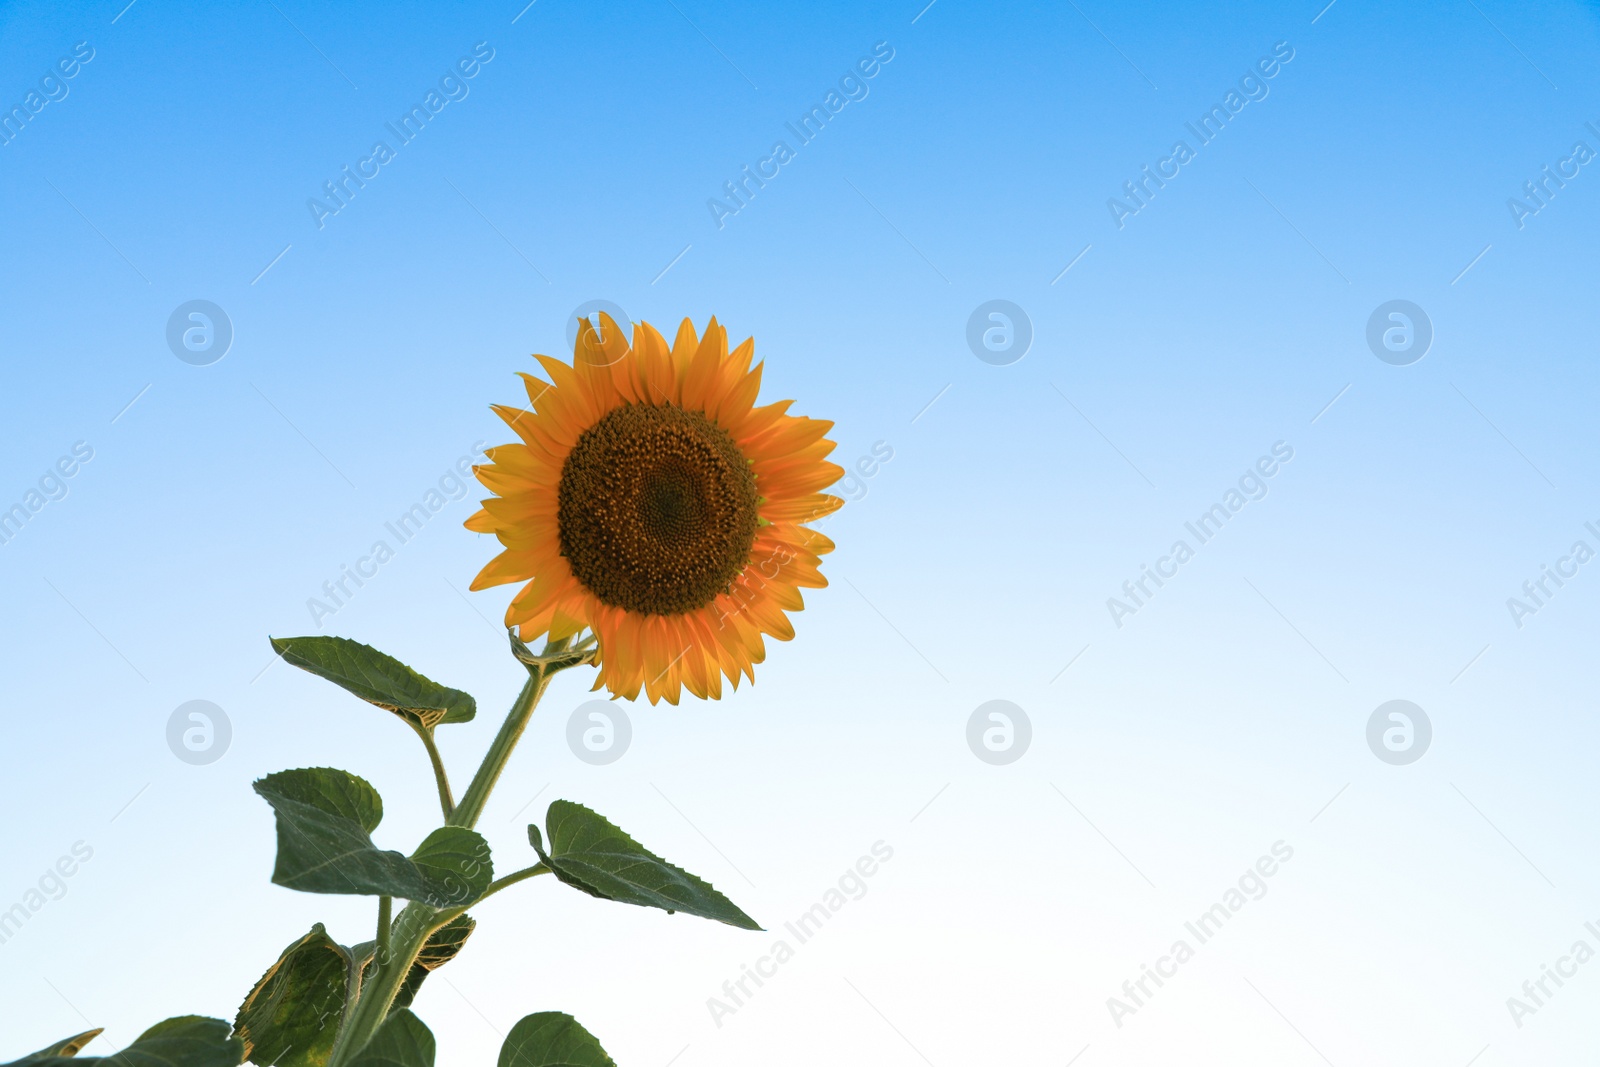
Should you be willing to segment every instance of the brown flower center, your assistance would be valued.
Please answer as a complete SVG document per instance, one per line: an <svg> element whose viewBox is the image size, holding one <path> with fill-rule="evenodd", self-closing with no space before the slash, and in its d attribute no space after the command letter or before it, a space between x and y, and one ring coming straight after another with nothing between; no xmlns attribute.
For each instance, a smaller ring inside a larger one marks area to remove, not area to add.
<svg viewBox="0 0 1600 1067"><path fill-rule="evenodd" d="M669 406L628 404L612 410L582 434L563 465L558 494L558 521L561 549L576 578L604 603L633 612L663 615L683 614L708 604L746 567L758 524L758 501L753 470L729 434L700 413Z"/></svg>

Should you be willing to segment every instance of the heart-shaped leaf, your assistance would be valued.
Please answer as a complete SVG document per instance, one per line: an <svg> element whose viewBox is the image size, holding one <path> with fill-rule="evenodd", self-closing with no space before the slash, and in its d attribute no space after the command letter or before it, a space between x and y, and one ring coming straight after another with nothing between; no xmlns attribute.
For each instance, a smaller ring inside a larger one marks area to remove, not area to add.
<svg viewBox="0 0 1600 1067"><path fill-rule="evenodd" d="M437 899L425 899L436 907L463 907L479 900L494 878L489 847L483 837L472 830L456 826L445 826L431 832L412 855L410 861L426 880ZM407 899L424 899L408 895Z"/></svg>
<svg viewBox="0 0 1600 1067"><path fill-rule="evenodd" d="M436 1049L435 1040L428 1028L411 1011L402 1009L389 1015L364 1048L350 1061L351 1067L433 1067Z"/></svg>
<svg viewBox="0 0 1600 1067"><path fill-rule="evenodd" d="M504 1042L496 1067L616 1067L615 1061L606 1053L598 1041L570 1015L558 1012L542 1012L524 1017L514 1026Z"/></svg>
<svg viewBox="0 0 1600 1067"><path fill-rule="evenodd" d="M230 1036L231 1026L222 1020L196 1016L186 1016L169 1019L152 1027L119 1053L109 1057L75 1058L75 1053L82 1045L72 1046L78 1039L71 1039L3 1067L237 1067L243 1060L242 1040Z"/></svg>
<svg viewBox="0 0 1600 1067"><path fill-rule="evenodd" d="M467 906L479 897L493 878L489 846L477 832L461 827L443 827L430 834L412 857L376 848L370 835L382 819L382 802L376 790L361 778L334 768L314 768L280 772L254 782L255 791L268 801L276 814L278 850L272 881L287 888L318 893L392 896L440 907Z"/></svg>
<svg viewBox="0 0 1600 1067"><path fill-rule="evenodd" d="M319 922L311 932L288 947L257 983L240 1008L234 1024L235 1032L244 1042L244 1058L276 1067L323 1067L331 1051L344 1008L352 957L349 950L333 941Z"/></svg>
<svg viewBox="0 0 1600 1067"><path fill-rule="evenodd" d="M475 928L475 920L463 914L435 932L428 939L414 962L395 997L391 1011L410 1007L428 974L447 963L459 953Z"/></svg>
<svg viewBox="0 0 1600 1067"><path fill-rule="evenodd" d="M464 692L439 685L394 658L353 640L328 636L313 636L271 640L272 647L285 661L331 681L360 698L392 712L427 730L440 723L470 722L477 712L474 698Z"/></svg>
<svg viewBox="0 0 1600 1067"><path fill-rule="evenodd" d="M558 799L549 806L546 823L550 838L550 852L546 854L537 826L529 825L530 842L559 880L599 898L696 915L754 931L762 929L754 920L703 880L654 855L605 818L579 804Z"/></svg>

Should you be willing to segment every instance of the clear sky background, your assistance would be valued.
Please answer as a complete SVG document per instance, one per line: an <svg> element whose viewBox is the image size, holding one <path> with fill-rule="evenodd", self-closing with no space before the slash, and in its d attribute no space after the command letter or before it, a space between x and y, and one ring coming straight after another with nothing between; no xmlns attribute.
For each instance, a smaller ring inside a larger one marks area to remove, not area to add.
<svg viewBox="0 0 1600 1067"><path fill-rule="evenodd" d="M557 796L586 803L733 897L769 934L599 902L542 879L486 902L467 952L426 986L417 1004L449 1064L489 1063L516 1019L539 1009L574 1012L625 1066L880 1063L1540 1065L1600 1054L1600 961L1576 963L1575 941L1600 952L1594 641L1600 630L1600 562L1577 563L1574 542L1599 552L1595 244L1600 215L1600 9L1591 3L986 4L957 1L752 7L697 0L365 5L266 0L228 4L0 4L0 107L23 108L0 147L1 506L28 512L0 549L6 619L1 910L21 901L74 845L93 852L0 948L0 1057L97 1025L119 1046L169 1014L228 1017L278 951L320 920L347 944L371 937L371 904L271 887L273 822L250 781L286 767L339 766L373 781L388 802L379 844L408 851L438 820L425 759L409 732L381 712L273 660L266 637L326 632L368 641L480 700L477 722L440 732L446 758L464 782L520 683L497 623L510 591L465 592L494 545L459 526L477 505L450 474L478 446L507 439L488 404L517 401L531 351L562 355L570 313L602 299L662 328L715 315L766 360L764 394L834 421L840 463L893 452L847 487L821 589L749 686L719 703L629 707L632 747L605 767L580 762L564 739L588 681L558 680L482 823L502 871L530 861L523 827ZM879 841L894 857L732 1016L707 1007ZM168 749L168 718L188 700L213 701L232 726L222 758L191 766ZM219 306L234 336L220 361L195 366L168 346L168 318L194 299ZM968 747L968 719L988 700L1013 701L1032 726L1021 758L993 766ZM1368 719L1387 700L1413 701L1432 728L1422 757L1396 766L1368 747ZM1020 307L1032 345L983 360L967 341L969 317L991 299ZM1421 309L1432 344L1381 360L1367 341L1369 318L1393 299ZM1204 945L1185 929L1277 846L1292 852ZM316 619L307 604L383 539L397 551L337 612ZM1206 544L1185 530L1278 446L1280 459ZM323 190L383 141L390 156L337 206ZM384 527L439 487L444 504L398 547ZM388 130L433 90L447 101L408 144ZM1182 939L1194 950L1161 985L1124 992ZM833 93L844 102L807 144L788 127ZM739 204L723 188L764 164L770 177ZM1207 144L1188 128L1217 105L1229 121ZM1147 565L1177 572L1130 598ZM440 85L477 48L476 75Z"/></svg>

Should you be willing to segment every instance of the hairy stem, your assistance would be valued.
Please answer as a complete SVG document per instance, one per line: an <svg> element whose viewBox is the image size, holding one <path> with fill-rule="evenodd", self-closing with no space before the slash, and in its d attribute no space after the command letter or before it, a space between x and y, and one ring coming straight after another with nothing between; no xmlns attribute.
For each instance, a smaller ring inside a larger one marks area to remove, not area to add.
<svg viewBox="0 0 1600 1067"><path fill-rule="evenodd" d="M415 723L410 724L421 739L429 756L435 778L444 819L448 823L455 811L455 804L447 773L435 741L432 730Z"/></svg>
<svg viewBox="0 0 1600 1067"><path fill-rule="evenodd" d="M552 873L551 869L541 862L524 869L505 876L492 882L480 899L484 899L510 886L533 877L545 874Z"/></svg>
<svg viewBox="0 0 1600 1067"><path fill-rule="evenodd" d="M399 989L431 934L464 912L466 908L440 909L412 901L392 923L380 923L379 948L372 973L364 980L359 999L346 1013L326 1067L348 1067L386 1019ZM593 661L594 654L572 656L568 640L547 643L542 656L533 656L517 641L513 646L524 654L529 676L459 804L452 804L443 768L429 731L419 730L435 767L446 824L470 828L475 825L553 676L561 670ZM494 881L480 899L512 884L550 871L542 862ZM387 902L380 899L380 916ZM383 952L386 931L388 952Z"/></svg>
<svg viewBox="0 0 1600 1067"><path fill-rule="evenodd" d="M388 958L389 952L392 922L392 910L393 898L387 895L379 897L379 906L376 937L376 957L380 962Z"/></svg>
<svg viewBox="0 0 1600 1067"><path fill-rule="evenodd" d="M584 641L580 646L586 654L573 656L569 638L548 642L539 657L531 656L520 642L513 638L513 647L528 670L529 676L468 788L446 824L470 828L475 825L531 718L534 710L555 674L562 670L594 661L594 653Z"/></svg>
<svg viewBox="0 0 1600 1067"><path fill-rule="evenodd" d="M368 959L350 959L346 965L346 989L343 1008L335 1040L335 1048L339 1045L347 1029L355 1006L360 1000L365 969Z"/></svg>
<svg viewBox="0 0 1600 1067"><path fill-rule="evenodd" d="M451 816L446 820L448 824L471 828L475 825L511 755L520 739L549 680L543 672L531 672L467 790Z"/></svg>
<svg viewBox="0 0 1600 1067"><path fill-rule="evenodd" d="M490 884L482 895L473 902L474 906L505 888L540 875L553 873L552 869L541 862L496 880ZM436 928L441 928L467 912L468 905L438 912Z"/></svg>
<svg viewBox="0 0 1600 1067"><path fill-rule="evenodd" d="M389 953L376 956L372 973L366 979L354 1007L348 1010L328 1061L328 1067L341 1067L353 1060L385 1020L403 981L428 939L444 922L439 921L440 910L412 901L394 922Z"/></svg>

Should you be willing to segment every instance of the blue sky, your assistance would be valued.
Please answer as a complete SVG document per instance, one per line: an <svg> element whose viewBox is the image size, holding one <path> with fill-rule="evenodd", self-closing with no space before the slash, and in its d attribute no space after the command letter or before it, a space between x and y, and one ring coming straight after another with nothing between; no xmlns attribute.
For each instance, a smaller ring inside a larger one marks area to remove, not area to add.
<svg viewBox="0 0 1600 1067"><path fill-rule="evenodd" d="M1527 1017L1506 1004L1600 920L1590 653L1600 607L1600 564L1585 565L1518 619L1507 605L1597 527L1594 236L1600 217L1600 128L1596 6L1456 0L1411 4L820 4L768 10L700 2L207 6L116 2L0 6L0 108L23 108L0 148L0 390L6 401L0 504L28 514L0 551L10 685L4 909L79 841L94 854L0 951L0 1031L19 1054L94 1023L119 1044L167 1014L231 1012L277 951L320 920L348 943L370 937L368 904L270 887L272 820L248 783L283 767L335 765L370 778L388 801L380 844L407 849L434 825L431 784L413 738L382 714L272 661L266 635L330 632L369 642L478 697L484 713L440 742L464 779L518 685L496 625L510 591L465 592L493 545L460 527L478 495L454 493L456 465L506 436L489 403L516 403L532 351L561 355L570 312L601 299L664 329L714 314L767 361L763 393L835 422L840 463L893 451L827 529L839 545L789 644L774 646L755 686L717 704L630 708L632 749L605 767L578 761L564 737L588 684L568 676L551 692L483 825L497 856L523 857L523 824L558 795L588 804L720 887L777 934L880 840L895 856L761 994L717 1026L706 1004L769 937L599 903L539 882L485 905L472 949L418 1000L448 1061L486 1060L522 1014L555 1007L580 1015L622 1063L811 1063L844 1049L883 1061L1167 1062L1571 1062L1594 1055L1600 969L1586 966ZM1122 1018L1107 1005L1279 840L1295 857L1159 993ZM1108 606L1280 441L1294 456L1130 616ZM433 488L445 503L334 616L316 619L307 605ZM1434 736L1421 760L1393 767L1367 749L1367 719L1392 698L1425 708ZM967 718L996 698L1026 709L1033 741L1018 761L991 767L967 749ZM167 749L168 717L196 698L224 708L233 738L217 762L192 767ZM979 360L965 340L974 309L998 298L1029 317L1032 347L1008 366ZM1393 366L1367 346L1368 318L1392 299L1420 306L1434 333L1425 357ZM234 336L215 363L186 363L167 344L174 310L196 299L221 307ZM1130 216L1110 203L1181 140L1195 153ZM332 215L307 205L383 141L389 153ZM768 180L731 215L724 185L765 164ZM439 107L409 143L389 130L433 91ZM1187 129L1217 105L1230 117L1208 144ZM819 106L832 117L807 143L789 128Z"/></svg>

